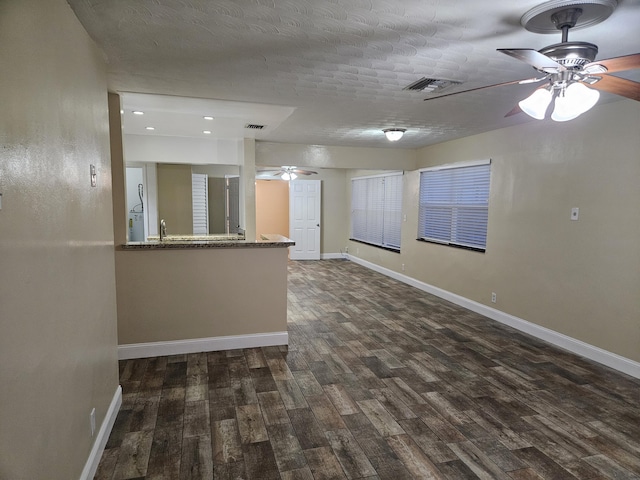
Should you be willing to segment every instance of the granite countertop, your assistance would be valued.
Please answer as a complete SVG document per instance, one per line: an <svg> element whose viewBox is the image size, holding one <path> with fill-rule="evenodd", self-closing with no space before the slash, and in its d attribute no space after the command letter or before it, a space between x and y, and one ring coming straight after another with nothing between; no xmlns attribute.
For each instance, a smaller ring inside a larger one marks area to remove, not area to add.
<svg viewBox="0 0 640 480"><path fill-rule="evenodd" d="M169 249L192 249L225 248L263 248L286 247L295 245L295 242L288 238L277 234L264 234L254 241L249 241L237 236L221 235L210 235L196 236L178 235L168 236L161 242L157 236L150 236L147 242L130 242L119 247L123 250L146 250Z"/></svg>

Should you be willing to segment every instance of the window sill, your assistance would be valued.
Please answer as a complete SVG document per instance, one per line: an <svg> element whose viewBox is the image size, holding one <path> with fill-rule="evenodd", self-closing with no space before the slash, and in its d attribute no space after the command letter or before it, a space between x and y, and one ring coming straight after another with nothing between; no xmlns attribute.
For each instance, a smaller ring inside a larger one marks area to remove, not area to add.
<svg viewBox="0 0 640 480"><path fill-rule="evenodd" d="M422 242L452 247L477 252L484 253L486 252L486 248L467 246L454 243L444 242L422 238L418 238L415 240Z"/></svg>
<svg viewBox="0 0 640 480"><path fill-rule="evenodd" d="M400 248L389 247L371 243L364 241L351 238L348 240L355 242L367 245L385 250L395 253L400 253Z"/></svg>

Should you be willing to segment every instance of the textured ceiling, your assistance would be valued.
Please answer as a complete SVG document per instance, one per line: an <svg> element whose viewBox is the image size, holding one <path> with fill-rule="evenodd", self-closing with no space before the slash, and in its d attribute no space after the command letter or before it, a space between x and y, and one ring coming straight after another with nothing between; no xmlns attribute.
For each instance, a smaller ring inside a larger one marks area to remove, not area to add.
<svg viewBox="0 0 640 480"><path fill-rule="evenodd" d="M532 91L532 85L511 85L424 102L428 93L402 90L423 76L462 82L441 92L445 93L531 77L536 73L532 68L495 50L499 48L540 48L560 41L560 35L545 35L528 32L519 24L523 13L543 2L536 0L507 1L451 0L233 0L68 0L78 18L108 58L109 88L115 91L170 95L281 106L272 127L246 135L261 140L293 143L377 147L414 148L533 120L523 114L503 118L514 105ZM599 59L640 52L640 0L620 0L617 9L603 24L570 32L570 40L588 41L599 45ZM390 145L380 130L390 127L407 128L403 140ZM192 111L197 116L216 103ZM607 93L601 103L619 98ZM248 116L247 122L261 122Z"/></svg>

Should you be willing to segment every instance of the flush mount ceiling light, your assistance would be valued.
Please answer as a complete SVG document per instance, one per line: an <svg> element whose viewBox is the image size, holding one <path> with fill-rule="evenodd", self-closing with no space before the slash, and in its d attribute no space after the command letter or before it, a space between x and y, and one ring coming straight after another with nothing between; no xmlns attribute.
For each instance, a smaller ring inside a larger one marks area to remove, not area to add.
<svg viewBox="0 0 640 480"><path fill-rule="evenodd" d="M136 110L136 111L131 112L135 115L144 115L144 113L145 112L141 111Z"/></svg>
<svg viewBox="0 0 640 480"><path fill-rule="evenodd" d="M212 120L215 118L211 116L204 116L203 119L208 120Z"/></svg>
<svg viewBox="0 0 640 480"><path fill-rule="evenodd" d="M149 126L148 127L147 125L146 130L152 131L155 130L155 127Z"/></svg>
<svg viewBox="0 0 640 480"><path fill-rule="evenodd" d="M400 128L387 128L389 129L384 129L383 132L385 133L386 137L389 141L397 141L401 139L406 131L406 129Z"/></svg>

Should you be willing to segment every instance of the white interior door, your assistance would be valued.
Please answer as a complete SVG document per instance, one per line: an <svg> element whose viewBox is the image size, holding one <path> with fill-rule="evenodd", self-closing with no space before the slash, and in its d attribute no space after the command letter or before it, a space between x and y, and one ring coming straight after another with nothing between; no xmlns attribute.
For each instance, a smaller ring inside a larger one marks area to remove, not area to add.
<svg viewBox="0 0 640 480"><path fill-rule="evenodd" d="M320 260L320 239L321 225L320 221L321 191L321 180L296 180L289 183L290 237L296 244L290 248L290 259L295 260Z"/></svg>

